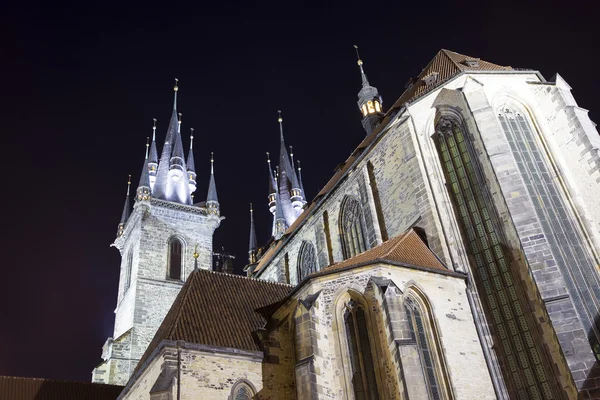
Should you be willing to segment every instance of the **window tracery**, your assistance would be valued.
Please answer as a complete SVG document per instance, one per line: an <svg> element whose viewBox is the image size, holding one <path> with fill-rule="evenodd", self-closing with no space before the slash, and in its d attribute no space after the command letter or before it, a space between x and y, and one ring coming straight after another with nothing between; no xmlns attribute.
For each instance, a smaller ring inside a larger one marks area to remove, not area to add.
<svg viewBox="0 0 600 400"><path fill-rule="evenodd" d="M362 209L360 203L356 198L348 196L343 201L343 202L340 214L340 228L342 239L344 258L346 259L354 256L367 250L364 230Z"/></svg>
<svg viewBox="0 0 600 400"><path fill-rule="evenodd" d="M303 241L300 250L298 258L298 283L308 275L312 273L317 272L317 257L315 248L312 243L307 241Z"/></svg>
<svg viewBox="0 0 600 400"><path fill-rule="evenodd" d="M255 395L255 391L249 382L243 379L235 384L232 389L231 394L229 397L230 400L251 400Z"/></svg>

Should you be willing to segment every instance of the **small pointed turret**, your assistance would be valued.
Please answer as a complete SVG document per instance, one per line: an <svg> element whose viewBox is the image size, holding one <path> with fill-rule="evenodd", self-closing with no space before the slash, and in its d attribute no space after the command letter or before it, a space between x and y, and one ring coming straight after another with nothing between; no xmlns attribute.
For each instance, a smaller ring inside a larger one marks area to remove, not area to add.
<svg viewBox="0 0 600 400"><path fill-rule="evenodd" d="M293 223L299 214L298 209L301 209L302 203L301 193L297 177L288 155L284 140L281 110L278 110L278 119L280 130L280 150L278 186L279 196L278 204L281 203L280 205L288 227Z"/></svg>
<svg viewBox="0 0 600 400"><path fill-rule="evenodd" d="M220 213L215 180L214 173L214 155L211 151L211 171L208 192L206 204L207 208L209 214L219 215Z"/></svg>
<svg viewBox="0 0 600 400"><path fill-rule="evenodd" d="M255 225L254 220L252 203L250 203L250 224L249 247L249 264L253 264L256 263L257 241L255 229Z"/></svg>
<svg viewBox="0 0 600 400"><path fill-rule="evenodd" d="M193 152L194 128L190 128L191 133L190 134L190 146L189 150L186 164L187 168L187 173L189 181L190 192L192 193L196 191L196 178L197 176L195 170L195 166ZM192 195L193 198L193 193Z"/></svg>
<svg viewBox="0 0 600 400"><path fill-rule="evenodd" d="M150 175L149 160L148 141L147 139L145 157L141 172L140 179L138 187L136 191L136 202L140 202L149 201L151 196L151 186Z"/></svg>
<svg viewBox="0 0 600 400"><path fill-rule="evenodd" d="M130 191L131 179L131 175L129 175L127 184L127 188L126 197L124 205L120 222L118 226L117 238L123 234L125 224L129 218L131 212L130 205Z"/></svg>
<svg viewBox="0 0 600 400"><path fill-rule="evenodd" d="M153 189L156 179L158 164L158 160L156 140L156 125L157 119L153 117L153 128L152 139L149 150L148 160L149 176L151 189Z"/></svg>
<svg viewBox="0 0 600 400"><path fill-rule="evenodd" d="M368 136L372 132L379 122L381 113L383 109L382 104L382 98L379 94L377 88L370 85L363 67L363 62L358 52L358 47L354 45L358 59L357 63L361 73L362 87L358 94L358 101L357 103L362 115L362 124Z"/></svg>
<svg viewBox="0 0 600 400"><path fill-rule="evenodd" d="M270 158L270 152L266 152L269 174L269 190L268 195L269 207L270 211L274 216L275 208L274 210L276 199L276 189L277 185L273 173Z"/></svg>
<svg viewBox="0 0 600 400"><path fill-rule="evenodd" d="M298 177L300 188L302 192L302 196L304 199L306 203L307 199L303 185L301 170L301 164L300 160L297 160L298 167L297 168L298 173Z"/></svg>
<svg viewBox="0 0 600 400"><path fill-rule="evenodd" d="M288 226L285 219L282 204L279 194L280 193L276 193L276 201L275 222L274 237L277 241L282 237L286 230Z"/></svg>

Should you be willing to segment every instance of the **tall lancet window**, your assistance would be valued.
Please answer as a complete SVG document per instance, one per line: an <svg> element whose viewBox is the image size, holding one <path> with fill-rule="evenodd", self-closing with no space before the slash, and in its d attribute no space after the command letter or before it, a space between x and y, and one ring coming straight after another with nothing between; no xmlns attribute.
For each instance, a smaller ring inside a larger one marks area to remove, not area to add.
<svg viewBox="0 0 600 400"><path fill-rule="evenodd" d="M132 268L133 260L133 251L130 249L127 253L125 264L125 265L124 287L123 292L125 292L129 289L131 281Z"/></svg>
<svg viewBox="0 0 600 400"><path fill-rule="evenodd" d="M172 237L169 242L168 265L168 277L172 279L181 280L182 263L183 245L180 239Z"/></svg>
<svg viewBox="0 0 600 400"><path fill-rule="evenodd" d="M498 347L509 390L516 396L525 398L554 399L558 389L550 386L555 384L548 380L550 361L538 337L536 322L528 312L529 305L526 292L519 279L516 268L523 268L512 261L510 252L505 251L506 245L503 241L503 237L493 203L487 200L490 196L475 159L473 150L461 123L453 119L444 117L439 120L434 137L437 146L448 187L465 246L471 262L475 281L491 323L495 342Z"/></svg>
<svg viewBox="0 0 600 400"><path fill-rule="evenodd" d="M430 329L424 320L428 315L421 311L421 307L411 298L405 299L405 307L407 318L412 340L416 343L424 373L424 377L426 382L426 386L429 393L429 398L436 400L440 398L440 390L436 376L435 358L432 353L433 347L430 345L429 336L426 330Z"/></svg>
<svg viewBox="0 0 600 400"><path fill-rule="evenodd" d="M345 305L344 316L344 321L350 361L352 390L353 388L355 400L376 400L379 398L377 388L375 373L367 323L365 310L363 306L351 298Z"/></svg>
<svg viewBox="0 0 600 400"><path fill-rule="evenodd" d="M355 197L346 196L342 202L340 217L340 227L344 260L352 257L367 250L364 229L363 217L361 205Z"/></svg>
<svg viewBox="0 0 600 400"><path fill-rule="evenodd" d="M300 250L298 258L298 266L297 270L298 276L298 283L308 275L317 271L317 261L316 252L313 244L307 241L303 241Z"/></svg>
<svg viewBox="0 0 600 400"><path fill-rule="evenodd" d="M585 247L585 241L569 212L569 207L563 199L561 188L555 183L554 172L545 159L542 148L537 141L537 133L528 120L525 114L510 107L504 107L498 111L498 117L525 185L549 246L565 281L569 294L579 313L590 340L592 348L598 350L598 336L600 329L595 320L600 300L600 282L594 263Z"/></svg>

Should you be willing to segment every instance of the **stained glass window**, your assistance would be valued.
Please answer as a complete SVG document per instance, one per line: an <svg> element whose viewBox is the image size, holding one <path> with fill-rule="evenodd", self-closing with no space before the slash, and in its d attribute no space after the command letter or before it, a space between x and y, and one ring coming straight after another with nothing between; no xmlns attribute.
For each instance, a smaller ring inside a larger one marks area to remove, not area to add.
<svg viewBox="0 0 600 400"><path fill-rule="evenodd" d="M364 230L363 225L363 218L361 205L356 198L349 196L343 199L340 217L340 227L342 239L344 259L348 259L367 250Z"/></svg>
<svg viewBox="0 0 600 400"><path fill-rule="evenodd" d="M317 260L315 248L311 243L307 241L303 241L300 250L298 258L298 282L299 282L308 275L317 271Z"/></svg>
<svg viewBox="0 0 600 400"><path fill-rule="evenodd" d="M463 239L473 265L472 269L477 287L486 308L501 358L506 380L515 396L521 399L554 399L558 388L554 388L555 383L548 379L549 366L540 340L536 340L537 332L534 321L527 313L528 305L525 290L513 276L515 265L501 240L501 233L496 229L494 205L485 200L490 198L484 180L479 177L479 169L473 160L471 145L458 122L448 118L441 118L436 127L435 141L439 152L446 179L447 186L452 198Z"/></svg>
<svg viewBox="0 0 600 400"><path fill-rule="evenodd" d="M352 386L356 400L375 400L379 398L378 395L372 354L370 344L365 311L362 305L351 299L346 305L344 313L344 321L350 359L351 375L351 380Z"/></svg>
<svg viewBox="0 0 600 400"><path fill-rule="evenodd" d="M168 274L170 279L174 279L181 280L182 260L183 243L177 238L172 238L169 242Z"/></svg>
<svg viewBox="0 0 600 400"><path fill-rule="evenodd" d="M233 394L231 397L232 400L251 400L254 395L252 388L247 384L243 382L241 382L234 386L233 390Z"/></svg>

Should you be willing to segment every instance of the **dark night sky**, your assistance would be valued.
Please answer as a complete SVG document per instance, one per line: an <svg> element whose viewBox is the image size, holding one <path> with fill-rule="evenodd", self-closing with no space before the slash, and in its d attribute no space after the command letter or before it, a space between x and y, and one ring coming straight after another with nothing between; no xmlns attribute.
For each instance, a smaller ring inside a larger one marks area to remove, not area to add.
<svg viewBox="0 0 600 400"><path fill-rule="evenodd" d="M189 144L189 127L196 128L195 153L199 187L195 199L206 197L210 150L215 152L216 177L222 213L227 217L215 234L215 249L224 246L237 256L236 269L240 272L247 258L248 202L254 202L260 242L269 238L270 219L266 205L267 185L265 150L278 155L277 109L283 109L286 140L303 164L304 185L309 196L314 196L329 178L334 167L345 159L364 136L356 103L360 80L352 44L359 44L369 79L381 92L387 107L402 93L405 82L418 73L442 47L500 64L538 69L548 80L558 71L572 87L579 105L591 110L591 119L600 120L598 40L600 33L595 13L572 1L509 2L443 3L417 1L373 2L247 2L244 6L227 1L195 2L193 7L172 2L160 9L149 2L137 5L80 2L46 5L23 1L17 5L0 5L0 114L1 118L3 239L1 243L0 338L0 374L89 381L92 369L100 362L101 346L112 333L120 262L118 251L110 248L119 221L129 172L137 186L146 137L151 134L152 117L159 119L158 139L162 145L171 109L173 77L180 78L179 109L183 114L184 143Z"/></svg>

